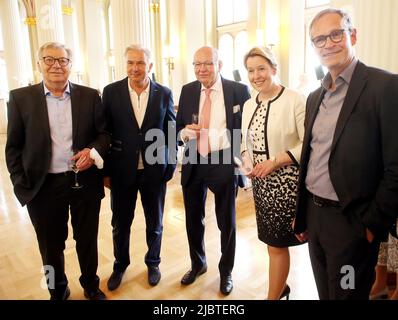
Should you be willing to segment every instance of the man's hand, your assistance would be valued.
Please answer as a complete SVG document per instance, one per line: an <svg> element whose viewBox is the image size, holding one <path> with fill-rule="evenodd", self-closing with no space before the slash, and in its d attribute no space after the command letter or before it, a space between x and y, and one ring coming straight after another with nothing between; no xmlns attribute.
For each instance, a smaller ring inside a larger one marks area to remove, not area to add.
<svg viewBox="0 0 398 320"><path fill-rule="evenodd" d="M367 228L366 229L366 237L368 242L371 243L373 242L374 238L374 236L372 232Z"/></svg>
<svg viewBox="0 0 398 320"><path fill-rule="evenodd" d="M304 242L308 240L308 231L303 232L298 234L295 234L296 238L301 242ZM294 231L295 223L295 217L292 222L292 228Z"/></svg>
<svg viewBox="0 0 398 320"><path fill-rule="evenodd" d="M200 130L201 128L202 127L197 124L189 124L191 125L186 125L184 129L184 138L183 136L184 142L187 142L192 139L197 139L199 136Z"/></svg>
<svg viewBox="0 0 398 320"><path fill-rule="evenodd" d="M90 157L90 153L91 149L87 148L84 148L84 149L80 151L71 158L76 161L76 167L80 170L78 171L83 171L89 169L94 163L94 159L93 161Z"/></svg>

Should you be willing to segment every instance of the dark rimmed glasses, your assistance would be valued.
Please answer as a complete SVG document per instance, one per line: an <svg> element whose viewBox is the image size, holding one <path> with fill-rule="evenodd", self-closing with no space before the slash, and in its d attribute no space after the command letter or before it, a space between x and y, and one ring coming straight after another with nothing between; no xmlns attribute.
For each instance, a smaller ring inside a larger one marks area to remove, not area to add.
<svg viewBox="0 0 398 320"><path fill-rule="evenodd" d="M317 48L323 48L326 44L328 37L334 43L338 43L342 41L344 36L344 33L350 30L344 29L340 29L336 30L333 30L330 34L326 35L322 35L311 39L312 44Z"/></svg>
<svg viewBox="0 0 398 320"><path fill-rule="evenodd" d="M45 56L47 57L43 57L42 59L45 64L49 66L53 66L57 60L58 64L62 67L65 67L69 65L71 59L63 57L59 58L55 58L50 56Z"/></svg>

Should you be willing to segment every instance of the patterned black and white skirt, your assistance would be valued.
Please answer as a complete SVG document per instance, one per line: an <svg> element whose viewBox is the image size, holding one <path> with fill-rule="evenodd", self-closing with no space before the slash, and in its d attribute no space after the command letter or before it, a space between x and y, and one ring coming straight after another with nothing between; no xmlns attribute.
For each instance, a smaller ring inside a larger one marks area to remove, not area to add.
<svg viewBox="0 0 398 320"><path fill-rule="evenodd" d="M253 178L252 180L258 232L258 238L265 243L271 246L278 247L287 247L302 244L295 236L292 229L292 222L295 215L297 187L299 171L297 165L289 165L281 168L273 172L263 179L259 178ZM263 155L254 155L254 163L258 163L265 160Z"/></svg>

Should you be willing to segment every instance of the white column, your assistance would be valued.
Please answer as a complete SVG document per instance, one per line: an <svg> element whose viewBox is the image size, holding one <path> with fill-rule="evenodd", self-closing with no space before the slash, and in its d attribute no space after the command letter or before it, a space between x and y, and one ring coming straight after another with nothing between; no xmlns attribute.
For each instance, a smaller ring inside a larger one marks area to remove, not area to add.
<svg viewBox="0 0 398 320"><path fill-rule="evenodd" d="M34 79L33 80L34 83L38 83L43 79L37 67L37 52L39 47L38 43L37 28L37 23L35 7L35 0L25 0L24 3L26 11L26 16L25 23L28 27L29 37L31 52L31 61Z"/></svg>
<svg viewBox="0 0 398 320"><path fill-rule="evenodd" d="M63 3L61 8L62 12L62 16L64 32L64 37L65 45L70 48L74 53L75 51L75 44L73 30L73 19L72 17L73 13L73 9L71 5L70 6L70 1L67 1Z"/></svg>
<svg viewBox="0 0 398 320"><path fill-rule="evenodd" d="M124 51L127 46L131 44L138 44L150 48L151 45L150 30L149 0L136 0L132 1L116 0L111 0L110 2L112 10L112 19L114 42L115 70L116 80L124 78L126 75L124 59Z"/></svg>
<svg viewBox="0 0 398 320"><path fill-rule="evenodd" d="M73 53L72 68L71 81L81 84L84 84L83 77L84 71L82 59L80 49L78 43L78 39L75 39L74 26L73 15L76 14L74 9L71 4L71 0L62 0L62 13L64 33L64 43L67 47L71 49ZM83 30L80 30L80 33L83 33Z"/></svg>
<svg viewBox="0 0 398 320"><path fill-rule="evenodd" d="M38 22L37 27L38 37L39 47L46 42L53 41L57 41L63 43L65 42L61 0L36 0L35 5L36 13L36 17Z"/></svg>
<svg viewBox="0 0 398 320"><path fill-rule="evenodd" d="M88 77L88 85L101 91L102 91L103 87L109 83L108 58L106 48L105 28L104 21L98 17L104 16L105 5L103 1L93 0L84 0L83 4L84 6L84 24L87 36L85 43L85 52L87 59L86 58L85 70Z"/></svg>
<svg viewBox="0 0 398 320"><path fill-rule="evenodd" d="M154 66L152 70L156 77L156 81L163 83L162 78L163 80L163 71L162 48L162 40L161 23L161 19L160 10L164 10L167 8L161 8L160 0L152 0L150 4L151 39L152 41L151 45L152 49L152 57L154 61Z"/></svg>
<svg viewBox="0 0 398 320"><path fill-rule="evenodd" d="M25 71L25 62L26 56L21 48L23 47L22 42L22 37L20 17L18 5L18 2L14 0L2 0L0 3L0 21L2 24L2 30L4 46L4 59L6 63L8 84L9 90L23 86L28 85L28 75Z"/></svg>

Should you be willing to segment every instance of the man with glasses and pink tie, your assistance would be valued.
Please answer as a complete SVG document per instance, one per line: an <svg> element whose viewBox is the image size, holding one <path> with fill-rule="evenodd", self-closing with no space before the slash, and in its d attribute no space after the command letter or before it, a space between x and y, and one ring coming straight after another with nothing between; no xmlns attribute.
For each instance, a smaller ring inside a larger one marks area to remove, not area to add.
<svg viewBox="0 0 398 320"><path fill-rule="evenodd" d="M388 230L395 221L398 210L398 131L396 127L398 120L398 75L367 66L356 58L354 48L357 41L357 33L348 14L338 9L329 8L322 11L316 15L309 28L313 46L321 62L329 71L322 81L321 87L309 95L306 106L305 131L300 163L300 171L296 218L294 228L297 237L301 240L308 238L310 257L320 299L367 299L374 279L380 241L386 238Z"/></svg>
<svg viewBox="0 0 398 320"><path fill-rule="evenodd" d="M240 135L237 140L232 131L241 129L241 114L243 105L250 97L247 86L236 82L224 79L219 75L223 64L218 58L218 53L216 49L204 46L195 52L193 64L197 80L183 86L180 97L177 118L177 129L181 140L185 142L185 146L181 178L186 217L186 225L191 261L191 268L183 277L181 281L182 285L188 285L194 282L198 276L206 272L207 268L204 240L204 230L205 204L208 189L215 194L215 209L218 227L221 232L221 258L218 266L220 274L220 291L225 295L230 294L233 288L232 273L235 253L236 231L235 197L238 180L234 172L233 149L239 153Z"/></svg>

